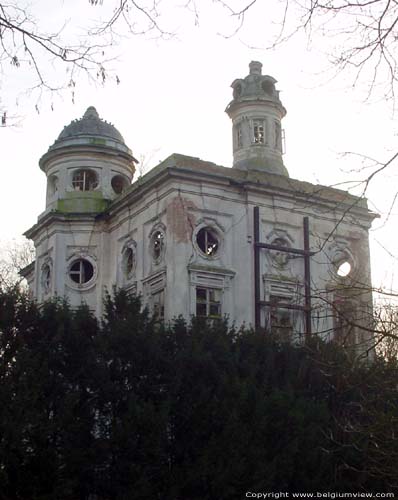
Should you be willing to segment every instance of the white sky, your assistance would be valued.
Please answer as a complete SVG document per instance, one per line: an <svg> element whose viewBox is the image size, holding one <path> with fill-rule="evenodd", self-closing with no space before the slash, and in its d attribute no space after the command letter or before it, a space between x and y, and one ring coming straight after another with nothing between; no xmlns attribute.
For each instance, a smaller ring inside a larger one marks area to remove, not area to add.
<svg viewBox="0 0 398 500"><path fill-rule="evenodd" d="M0 240L5 244L32 226L45 207L45 176L38 167L39 159L71 120L81 117L88 106L95 105L101 117L113 123L119 130L137 158L146 157L147 170L174 152L194 156L226 166L232 163L231 123L224 111L232 96L230 85L235 78L244 78L248 73L248 64L252 59L263 62L263 72L276 78L287 115L283 122L287 148L284 162L293 178L328 185L365 177L363 173L347 172L359 168L361 164L358 158L341 158L340 153L351 151L386 160L392 155L396 141L396 129L391 104L374 99L364 103L365 92L361 86L354 88L348 73L333 79L324 71L329 65L324 51L330 50L328 37L314 37L310 49L306 37L301 35L273 50L255 49L248 46L267 46L277 31L277 11L271 9L272 1L260 3L262 7L246 18L245 29L229 40L217 33L231 33L233 29L225 12L212 8L211 2L205 2L199 26L195 26L193 14L181 7L169 9L170 1L163 0L164 22L168 29L177 31L177 36L167 41L136 37L123 38L115 51L119 59L111 63L122 82L117 86L113 78L104 86L91 84L83 77L78 81L74 105L68 90L59 96L44 95L39 103L39 114L35 111L36 95L28 96L21 93L32 84L32 76L23 68L3 67L1 87L1 106L21 116L18 127L0 127L0 211L1 215ZM371 233L374 286L392 284L398 254L398 239L395 235L397 216L394 207L387 223L386 217L397 189L397 174L394 166L372 181L368 193L370 208L382 214ZM70 19L69 26L71 32L88 18L101 13L103 8L83 5L83 0L68 0L68 4L52 0L41 0L32 6L41 22L60 27L65 19ZM49 66L55 78L65 69Z"/></svg>

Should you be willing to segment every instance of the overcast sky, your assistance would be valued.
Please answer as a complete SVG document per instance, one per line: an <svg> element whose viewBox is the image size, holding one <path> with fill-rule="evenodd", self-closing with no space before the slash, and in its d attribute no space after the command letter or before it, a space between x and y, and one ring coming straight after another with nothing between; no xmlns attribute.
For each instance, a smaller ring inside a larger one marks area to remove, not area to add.
<svg viewBox="0 0 398 500"><path fill-rule="evenodd" d="M272 50L265 49L279 29L277 11L271 9L271 2L261 2L261 8L246 17L244 29L231 38L224 37L233 31L234 25L224 11L204 7L198 27L192 13L182 7L165 11L163 19L165 27L178 34L167 41L145 37L126 37L111 54L118 57L111 64L120 80L119 86L112 76L104 86L87 82L84 76L78 81L74 103L68 90L58 96L44 95L37 104L37 95L26 96L23 91L32 84L32 75L23 68L3 68L1 87L1 105L20 116L19 126L0 128L1 171L0 196L1 224L0 239L3 243L18 237L36 222L38 215L44 210L46 178L37 165L39 159L71 120L81 117L88 106L94 105L102 118L112 122L122 134L136 158L143 159L146 171L174 152L194 156L226 166L232 165L231 123L224 111L232 96L230 85L234 79L246 77L251 59L263 62L263 72L276 78L282 101L287 110L283 125L286 137L286 152L284 160L291 177L325 185L340 185L348 180L364 178L363 172L356 172L362 165L358 158L342 157L341 153L350 151L386 160L392 155L396 146L395 126L391 103L386 102L376 93L367 102L365 86L352 87L352 75L346 73L333 78L326 53L331 47L327 37L312 33L312 45L303 33ZM385 222L397 187L397 168L392 168L373 180L368 192L370 209L382 214L371 233L374 283L388 285L392 280L398 253L398 240L395 235L397 222L394 209ZM71 0L66 4L49 0L33 3L39 22L62 26L63 19L68 19L70 32L101 11L82 4L83 0Z"/></svg>

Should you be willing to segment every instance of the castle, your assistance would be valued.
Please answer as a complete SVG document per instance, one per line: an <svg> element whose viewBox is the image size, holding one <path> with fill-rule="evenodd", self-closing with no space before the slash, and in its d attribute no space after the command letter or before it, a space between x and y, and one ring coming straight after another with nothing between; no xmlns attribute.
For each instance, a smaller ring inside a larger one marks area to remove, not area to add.
<svg viewBox="0 0 398 500"><path fill-rule="evenodd" d="M300 339L312 333L340 341L347 338L353 343L367 343L370 339L366 327L372 302L368 234L374 215L369 211L365 200L340 190L291 179L283 161L283 132L281 123L286 111L281 102L274 78L262 74L262 63L251 61L249 75L232 83L233 97L226 110L232 121L233 143L233 167L227 168L192 157L173 154L132 184L136 160L118 130L111 124L101 119L94 107L89 107L83 117L67 126L38 162L47 179L46 209L38 218L38 222L24 234L34 242L37 260L23 271L35 298L40 302L55 296L67 297L72 307L85 303L98 315L102 313L104 294L115 286L142 295L143 301L160 320L169 320L180 315L188 318L192 315L214 318L226 316L237 325L264 327L287 339Z"/></svg>

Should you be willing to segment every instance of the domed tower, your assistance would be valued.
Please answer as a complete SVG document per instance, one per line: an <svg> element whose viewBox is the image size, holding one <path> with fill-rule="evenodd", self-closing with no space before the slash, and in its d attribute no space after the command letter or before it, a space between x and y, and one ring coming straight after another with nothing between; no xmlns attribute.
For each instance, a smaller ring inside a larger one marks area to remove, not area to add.
<svg viewBox="0 0 398 500"><path fill-rule="evenodd" d="M85 213L101 212L107 207L108 202L123 192L131 182L134 174L136 160L133 156L131 150L127 147L121 134L113 125L101 119L94 107L89 107L81 119L72 121L61 133L58 138L40 160L39 165L47 177L46 209L62 212Z"/></svg>
<svg viewBox="0 0 398 500"><path fill-rule="evenodd" d="M282 136L281 121L287 112L279 99L279 92L275 87L276 80L272 77L267 75L262 75L262 63L253 60L249 65L250 73L243 79L237 79L232 83L233 93L233 98L225 110L233 122L233 167L244 170L258 170L280 175L289 176L288 172L283 163L282 152Z"/></svg>

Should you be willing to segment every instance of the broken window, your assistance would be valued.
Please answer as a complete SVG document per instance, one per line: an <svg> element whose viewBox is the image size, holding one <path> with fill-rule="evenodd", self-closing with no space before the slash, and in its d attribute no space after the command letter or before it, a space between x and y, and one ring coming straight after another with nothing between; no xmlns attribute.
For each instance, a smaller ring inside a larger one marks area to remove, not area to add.
<svg viewBox="0 0 398 500"><path fill-rule="evenodd" d="M270 295L270 300L271 304L270 309L270 325L271 333L277 336L280 340L285 341L290 341L292 337L293 333L293 324L292 319L291 310L280 306L283 304L288 304L290 301L288 297L274 295Z"/></svg>
<svg viewBox="0 0 398 500"><path fill-rule="evenodd" d="M88 282L93 278L94 272L94 268L92 264L88 260L84 259L79 259L74 261L70 267L69 271L69 275L72 281L78 284L84 284Z"/></svg>
<svg viewBox="0 0 398 500"><path fill-rule="evenodd" d="M164 318L165 307L164 306L165 298L165 294L164 289L162 289L152 295L153 310L153 314L155 318L159 320L163 320Z"/></svg>
<svg viewBox="0 0 398 500"><path fill-rule="evenodd" d="M256 144L264 144L265 142L265 127L264 120L254 120L253 123L253 142Z"/></svg>
<svg viewBox="0 0 398 500"><path fill-rule="evenodd" d="M50 292L51 282L51 268L49 264L44 264L42 268L42 273L41 280L42 286L44 293L48 293Z"/></svg>
<svg viewBox="0 0 398 500"><path fill-rule="evenodd" d="M73 173L72 184L74 190L79 191L91 191L95 189L98 185L98 179L96 173L91 170L86 169L82 169L77 171Z"/></svg>
<svg viewBox="0 0 398 500"><path fill-rule="evenodd" d="M221 317L221 289L216 289L197 287L196 290L196 316L200 317L219 318Z"/></svg>
<svg viewBox="0 0 398 500"><path fill-rule="evenodd" d="M151 250L152 256L155 262L159 262L163 256L165 247L164 234L162 231L158 230L153 233L153 234L151 238Z"/></svg>
<svg viewBox="0 0 398 500"><path fill-rule="evenodd" d="M135 253L133 248L129 246L130 247L128 247L124 249L122 258L123 272L126 278L130 278L132 275L135 268L136 259L135 258Z"/></svg>
<svg viewBox="0 0 398 500"><path fill-rule="evenodd" d="M209 257L213 257L217 254L219 247L219 240L218 236L213 228L206 227L199 230L197 234L196 240L199 248L205 256Z"/></svg>
<svg viewBox="0 0 398 500"><path fill-rule="evenodd" d="M127 182L125 178L123 176L119 175L115 175L112 179L111 181L111 185L113 189L116 194L121 194L127 187Z"/></svg>

